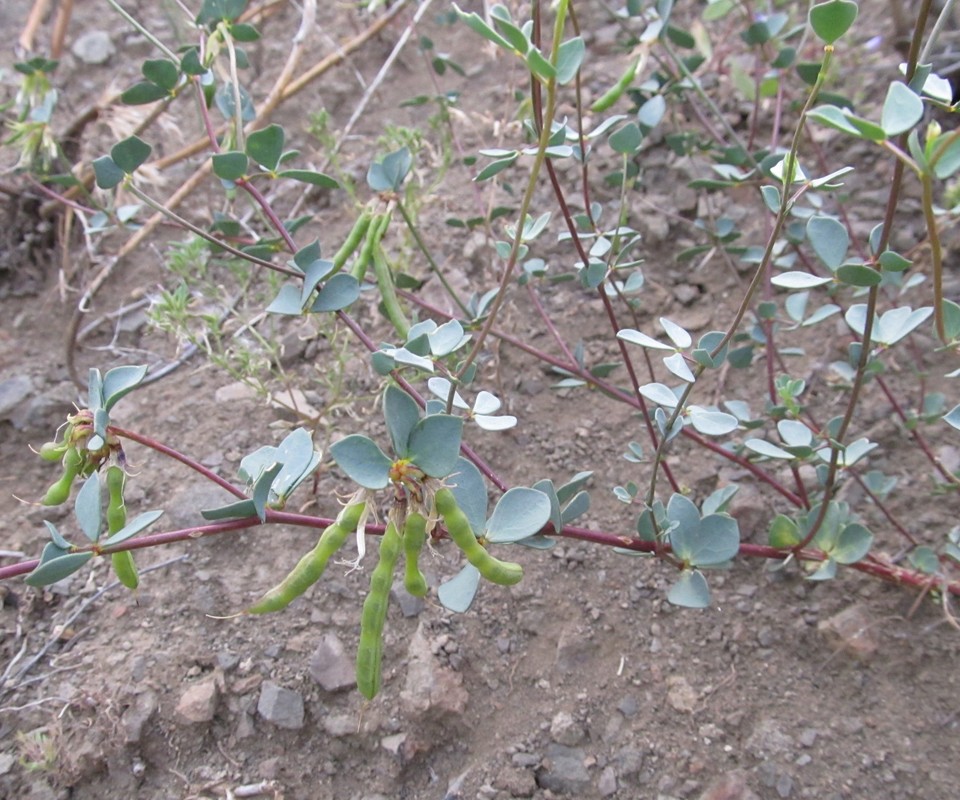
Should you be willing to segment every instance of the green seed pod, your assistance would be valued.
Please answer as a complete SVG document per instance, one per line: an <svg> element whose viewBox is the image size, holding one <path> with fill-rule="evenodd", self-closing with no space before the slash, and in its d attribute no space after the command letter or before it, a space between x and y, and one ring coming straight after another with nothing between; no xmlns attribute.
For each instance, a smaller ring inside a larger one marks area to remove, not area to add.
<svg viewBox="0 0 960 800"><path fill-rule="evenodd" d="M361 283L365 277L368 267L372 263L374 250L377 248L390 222L390 214L373 215L368 225L362 245L352 268L352 273Z"/></svg>
<svg viewBox="0 0 960 800"><path fill-rule="evenodd" d="M64 471L61 478L49 488L40 502L44 505L49 506L60 505L68 500L72 485L83 463L83 457L75 447L69 447L63 457Z"/></svg>
<svg viewBox="0 0 960 800"><path fill-rule="evenodd" d="M404 584L407 591L415 597L425 597L428 591L427 581L418 566L418 560L426 538L426 520L421 514L414 512L407 515L403 536L403 547L405 559L405 569Z"/></svg>
<svg viewBox="0 0 960 800"><path fill-rule="evenodd" d="M111 562L115 573L122 584L127 588L131 590L137 589L139 584L139 574L132 554L129 550L111 553Z"/></svg>
<svg viewBox="0 0 960 800"><path fill-rule="evenodd" d="M107 512L108 533L111 535L120 531L126 524L126 508L123 493L125 482L125 474L122 468L116 465L112 465L106 469L105 481L109 496Z"/></svg>
<svg viewBox="0 0 960 800"><path fill-rule="evenodd" d="M612 87L593 103L590 110L593 112L601 112L606 110L613 106L615 102L619 99L632 83L636 75L640 61L639 57L634 59L627 69L617 82Z"/></svg>
<svg viewBox="0 0 960 800"><path fill-rule="evenodd" d="M51 441L43 444L37 453L43 460L52 462L61 461L65 454L68 446L66 442L61 442Z"/></svg>
<svg viewBox="0 0 960 800"><path fill-rule="evenodd" d="M332 259L333 267L331 272L335 273L341 270L349 257L361 244L374 217L370 212L364 211L357 220L340 249L336 252Z"/></svg>
<svg viewBox="0 0 960 800"><path fill-rule="evenodd" d="M334 522L324 530L314 548L303 556L291 572L286 576L282 582L265 593L259 600L246 610L246 614L261 614L275 612L285 608L321 578L332 555L337 552L351 532L355 530L364 509L364 503L355 503L345 508Z"/></svg>
<svg viewBox="0 0 960 800"><path fill-rule="evenodd" d="M370 589L362 609L360 638L356 663L357 687L364 697L371 701L378 693L381 685L381 667L383 648L382 636L387 614L390 590L393 582L394 572L401 548L401 538L392 519L388 524L380 543L378 564L371 576Z"/></svg>
<svg viewBox="0 0 960 800"><path fill-rule="evenodd" d="M118 532L126 525L127 518L126 509L123 493L125 482L125 473L119 465L112 465L106 469L105 482L108 492L107 520L109 536ZM129 589L134 590L139 586L139 576L133 555L130 551L111 552L111 562L115 573L122 584Z"/></svg>
<svg viewBox="0 0 960 800"><path fill-rule="evenodd" d="M488 580L499 585L509 586L518 583L523 577L522 566L514 562L506 562L495 558L477 541L466 516L457 504L453 494L448 488L443 488L435 493L435 507L443 519L450 537L466 556L468 561Z"/></svg>

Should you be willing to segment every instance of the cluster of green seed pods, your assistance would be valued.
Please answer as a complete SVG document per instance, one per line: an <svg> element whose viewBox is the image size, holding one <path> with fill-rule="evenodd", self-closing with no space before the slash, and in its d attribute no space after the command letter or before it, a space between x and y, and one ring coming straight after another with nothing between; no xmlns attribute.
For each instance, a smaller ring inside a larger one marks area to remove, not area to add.
<svg viewBox="0 0 960 800"><path fill-rule="evenodd" d="M324 530L314 548L303 556L291 572L286 576L282 582L268 591L255 603L245 611L249 614L263 614L282 610L303 593L321 578L330 559L344 543L348 535L356 529L366 506L362 502L348 505L341 512L335 521Z"/></svg>

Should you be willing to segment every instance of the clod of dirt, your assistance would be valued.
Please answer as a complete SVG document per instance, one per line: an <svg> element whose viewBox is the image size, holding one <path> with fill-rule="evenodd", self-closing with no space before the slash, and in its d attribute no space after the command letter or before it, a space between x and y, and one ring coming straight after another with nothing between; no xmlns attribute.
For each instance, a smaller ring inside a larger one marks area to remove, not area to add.
<svg viewBox="0 0 960 800"><path fill-rule="evenodd" d="M819 623L818 629L835 648L862 660L866 660L876 652L879 644L872 628L874 621L863 606L855 604Z"/></svg>
<svg viewBox="0 0 960 800"><path fill-rule="evenodd" d="M722 775L712 781L701 796L699 800L759 800L759 796L748 787L745 773L739 770L735 770Z"/></svg>
<svg viewBox="0 0 960 800"><path fill-rule="evenodd" d="M213 675L188 687L181 696L176 708L176 714L179 720L188 724L201 724L211 722L215 714L219 693L217 681Z"/></svg>
<svg viewBox="0 0 960 800"><path fill-rule="evenodd" d="M469 695L462 685L462 676L452 670L441 665L433 654L431 645L424 635L422 624L411 639L407 654L408 666L405 685L401 695L401 702L405 712L412 716L438 718L459 716L464 712Z"/></svg>
<svg viewBox="0 0 960 800"><path fill-rule="evenodd" d="M147 689L136 694L132 699L130 704L121 717L121 723L126 744L131 745L139 744L143 736L144 728L156 712L158 707L159 701L157 694L151 690Z"/></svg>
<svg viewBox="0 0 960 800"><path fill-rule="evenodd" d="M698 694L683 676L671 676L667 678L668 692L667 700L671 707L678 711L692 713L696 708L698 701Z"/></svg>
<svg viewBox="0 0 960 800"><path fill-rule="evenodd" d="M74 56L83 63L90 65L105 65L115 53L115 47L108 33L100 30L93 30L85 33L76 39L71 49Z"/></svg>

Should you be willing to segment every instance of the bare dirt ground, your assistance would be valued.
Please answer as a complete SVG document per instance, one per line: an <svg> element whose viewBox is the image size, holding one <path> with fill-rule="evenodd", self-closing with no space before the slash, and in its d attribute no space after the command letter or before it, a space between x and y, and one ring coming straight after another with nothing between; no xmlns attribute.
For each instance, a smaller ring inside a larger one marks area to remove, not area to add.
<svg viewBox="0 0 960 800"><path fill-rule="evenodd" d="M960 795L959 635L929 601L914 608L915 593L848 574L822 585L748 561L712 578L713 606L703 612L675 609L663 599L671 577L662 566L564 539L551 552L521 551L525 580L511 589L485 585L470 612L455 616L435 602L397 596L387 621L383 692L365 704L349 679L368 573L334 570L283 615L227 618L281 578L316 538L309 530L270 527L141 552L142 586L134 596L113 584L107 563L98 563L45 593L8 582L0 616L0 796L36 800L156 798L554 798L948 798ZM52 481L52 471L28 450L49 438L79 396L68 375L62 341L76 292L98 269L77 239L65 276L54 253L3 277L0 383L21 395L0 426L0 548L35 556L46 539L42 519L67 522L67 513L31 504ZM520 426L476 443L507 480L527 485L546 475L559 482L590 468L593 505L584 525L630 527L609 489L630 477L620 455L641 430L636 415L595 393L550 389L557 378L505 345L492 349L484 376L505 396ZM121 402L113 421L175 445L231 480L242 457L261 444L276 443L298 418L242 391L232 376L197 358ZM649 153L646 203L671 215L646 223L644 322L666 314L700 333L729 321L743 278L711 263L720 277L701 275L671 261L676 248L696 241L683 217L692 202L673 156L664 148ZM285 371L318 412L317 444L362 430L381 383L364 358L342 354L342 330L267 329L286 340ZM164 270L166 230L99 292L88 319L104 319L86 335L76 356L79 367L161 362L176 355L177 344L148 324L136 301L177 280ZM453 123L467 152L508 139L521 72L491 56L464 28L438 23L444 3L419 28L464 65L469 78L445 75L441 88L464 92ZM326 108L337 131L396 43L410 15L399 21L278 115L296 146L317 164L324 158L303 114ZM109 85L126 87L151 48L96 3L78 3L67 45L89 30L108 30L116 53L101 67L64 57L64 101L75 114ZM403 100L437 90L413 46L400 57L342 150L341 168L362 180L374 140L391 125L422 125L424 109L400 107ZM224 492L197 483L185 469L133 444L131 511L166 508L165 530L199 524L199 510L223 503ZM424 194L419 214L460 285L493 284L467 233L443 226L445 218L475 214L475 197L460 173ZM929 502L911 455L892 449L880 466L902 480L892 508L916 527L939 535L957 521L956 497ZM546 300L563 329L601 361L610 341L593 296L563 283ZM587 85L601 90L625 65L609 17L591 9ZM269 19L251 60L267 86L299 18L292 4ZM744 476L706 457L679 451L670 458L695 499ZM337 243L352 219L347 197L308 197L303 210L316 215L306 232ZM780 508L777 498L746 485L737 507L744 537L765 541L767 520ZM367 23L349 8L320 6L317 57ZM860 215L875 219L886 173L864 154ZM503 327L547 344L522 293L507 310ZM313 510L329 512L348 484L328 463L322 468ZM224 202L213 185L189 199L182 213L206 221ZM879 404L866 408L880 442L894 446L903 435ZM428 567L433 585L458 569L450 548L441 548ZM27 3L6 3L0 14L8 39L22 26ZM172 37L165 5L142 4L135 13ZM866 511L884 548L900 546L877 513ZM800 371L815 377L836 353L814 353ZM100 122L84 145L102 153L112 139ZM168 126L161 146L169 153L191 134ZM355 313L365 325L379 325L373 304L360 302ZM166 192L183 180L198 161L169 171ZM440 152L423 149L424 171L438 166ZM844 635L829 634L839 617L850 625Z"/></svg>

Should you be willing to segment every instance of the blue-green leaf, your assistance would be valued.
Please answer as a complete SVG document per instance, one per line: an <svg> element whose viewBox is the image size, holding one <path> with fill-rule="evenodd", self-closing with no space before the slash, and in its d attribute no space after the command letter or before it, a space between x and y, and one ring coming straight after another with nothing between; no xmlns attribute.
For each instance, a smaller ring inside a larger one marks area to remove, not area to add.
<svg viewBox="0 0 960 800"><path fill-rule="evenodd" d="M497 543L515 542L536 534L549 521L551 506L550 500L545 494L532 488L514 487L507 491L499 500L490 518L487 522L485 536L490 542Z"/></svg>
<svg viewBox="0 0 960 800"><path fill-rule="evenodd" d="M859 561L867 555L873 542L873 536L867 528L857 523L853 523L846 526L840 534L835 546L829 553L830 557L839 564L852 564Z"/></svg>
<svg viewBox="0 0 960 800"><path fill-rule="evenodd" d="M679 579L668 591L667 599L671 604L688 608L709 608L711 598L709 589L706 580L699 570L683 570Z"/></svg>
<svg viewBox="0 0 960 800"><path fill-rule="evenodd" d="M895 81L890 85L881 114L881 125L887 137L893 137L908 131L922 119L924 109L922 99L905 84L899 81Z"/></svg>
<svg viewBox="0 0 960 800"><path fill-rule="evenodd" d="M63 555L49 560L41 564L25 578L25 582L29 585L36 587L46 586L55 583L80 569L83 565L93 557L93 552L77 552Z"/></svg>
<svg viewBox="0 0 960 800"><path fill-rule="evenodd" d="M463 613L470 607L476 594L480 580L480 572L469 563L453 578L438 587L438 598L443 606L457 613Z"/></svg>
<svg viewBox="0 0 960 800"><path fill-rule="evenodd" d="M810 9L809 18L811 26L818 37L827 44L832 44L847 32L857 17L858 13L858 4L849 0L831 0L828 2L816 5Z"/></svg>
<svg viewBox="0 0 960 800"><path fill-rule="evenodd" d="M76 496L75 505L75 514L82 532L92 542L98 542L102 521L101 491L99 474L95 471L86 480Z"/></svg>
<svg viewBox="0 0 960 800"><path fill-rule="evenodd" d="M584 40L579 36L563 42L558 48L557 65L557 82L561 85L565 85L574 79L582 64L585 51Z"/></svg>
<svg viewBox="0 0 960 800"><path fill-rule="evenodd" d="M280 125L272 124L267 127L249 134L246 141L245 152L252 160L270 172L274 172L279 164L282 155L285 138L284 130Z"/></svg>
<svg viewBox="0 0 960 800"><path fill-rule="evenodd" d="M464 458L458 457L453 473L449 477L448 482L452 481L452 491L459 507L467 517L473 532L483 531L486 524L486 514L488 502L487 491L483 478L476 466Z"/></svg>
<svg viewBox="0 0 960 800"><path fill-rule="evenodd" d="M833 217L813 216L807 222L806 231L807 237L816 254L827 267L834 271L844 262L850 241L846 227Z"/></svg>
<svg viewBox="0 0 960 800"><path fill-rule="evenodd" d="M419 421L410 434L407 451L404 455L408 457L430 477L443 478L453 471L458 461L463 422L462 418L444 414L434 414Z"/></svg>
<svg viewBox="0 0 960 800"><path fill-rule="evenodd" d="M330 448L331 456L348 477L364 488L375 490L384 489L389 484L389 471L393 463L370 438L357 434L353 434L333 444Z"/></svg>
<svg viewBox="0 0 960 800"><path fill-rule="evenodd" d="M351 274L344 271L331 277L320 290L311 310L317 313L339 311L351 305L360 295L359 281Z"/></svg>
<svg viewBox="0 0 960 800"><path fill-rule="evenodd" d="M404 391L395 385L390 384L384 393L383 404L384 415L395 454L405 455L408 451L408 443L412 431L420 419L420 410L416 402Z"/></svg>
<svg viewBox="0 0 960 800"><path fill-rule="evenodd" d="M134 536L145 529L163 515L163 510L154 510L140 514L121 529L109 537L100 544L104 547L109 547L120 543Z"/></svg>
<svg viewBox="0 0 960 800"><path fill-rule="evenodd" d="M144 364L140 366L121 366L110 369L103 378L102 388L103 406L107 411L111 410L116 403L139 385L145 377L148 369Z"/></svg>

